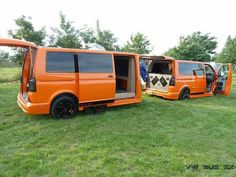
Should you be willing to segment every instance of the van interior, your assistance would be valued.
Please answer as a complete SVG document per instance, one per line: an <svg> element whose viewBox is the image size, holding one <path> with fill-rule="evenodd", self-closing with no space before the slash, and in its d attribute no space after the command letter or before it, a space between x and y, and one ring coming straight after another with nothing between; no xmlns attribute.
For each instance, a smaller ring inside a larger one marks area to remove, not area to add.
<svg viewBox="0 0 236 177"><path fill-rule="evenodd" d="M217 86L216 90L219 91L224 91L226 86L226 83L228 78L228 74L230 67L229 69L229 65L224 65L219 69L218 74L218 79Z"/></svg>
<svg viewBox="0 0 236 177"><path fill-rule="evenodd" d="M135 68L135 61L133 57L131 56L114 55L115 70L116 78L116 94L115 98L117 99L130 98L135 97L135 87L136 81Z"/></svg>
<svg viewBox="0 0 236 177"><path fill-rule="evenodd" d="M210 66L206 65L205 64L206 79L206 92L211 92L211 89L214 82L214 72Z"/></svg>
<svg viewBox="0 0 236 177"><path fill-rule="evenodd" d="M149 73L163 74L172 75L172 70L173 69L169 68L169 66L171 63L171 61L154 61L156 62L152 62L149 67Z"/></svg>
<svg viewBox="0 0 236 177"><path fill-rule="evenodd" d="M160 91L164 91L164 92L168 91L169 83L170 80L172 76L172 61L166 60L154 60L149 64L148 68L148 72L147 85L148 88L152 88L157 90Z"/></svg>

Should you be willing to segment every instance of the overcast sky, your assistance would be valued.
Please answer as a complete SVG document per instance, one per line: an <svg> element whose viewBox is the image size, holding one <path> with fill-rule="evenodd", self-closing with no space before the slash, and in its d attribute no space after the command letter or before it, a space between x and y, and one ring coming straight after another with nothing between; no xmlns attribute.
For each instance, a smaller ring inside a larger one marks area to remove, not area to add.
<svg viewBox="0 0 236 177"><path fill-rule="evenodd" d="M201 31L204 33L210 33L217 38L218 42L219 42L217 51L220 51L224 44L228 35L236 36L236 0L150 0L77 0L40 0L36 1L30 0L5 0L1 2L0 19L1 24L0 29L0 37L8 37L7 30L15 28L14 19L15 19L22 15L31 16L33 24L37 29L43 26L50 27L57 26L59 22L59 12L61 11L66 15L69 20L73 21L75 26L79 28L86 24L95 27L97 18L100 20L102 29L108 29L112 31L118 39L121 45L129 39L130 34L138 32L144 33L150 40L154 48L153 54L161 54L178 43L179 36L190 34L195 31Z"/></svg>

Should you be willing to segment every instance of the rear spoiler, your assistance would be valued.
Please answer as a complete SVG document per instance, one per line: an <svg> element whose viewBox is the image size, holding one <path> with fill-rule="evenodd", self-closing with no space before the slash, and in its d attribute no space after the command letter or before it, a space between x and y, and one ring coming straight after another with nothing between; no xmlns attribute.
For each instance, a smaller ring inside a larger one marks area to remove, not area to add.
<svg viewBox="0 0 236 177"><path fill-rule="evenodd" d="M37 47L34 43L26 41L15 39L0 38L0 46L4 46L15 47L21 47L26 48L30 47L37 48Z"/></svg>

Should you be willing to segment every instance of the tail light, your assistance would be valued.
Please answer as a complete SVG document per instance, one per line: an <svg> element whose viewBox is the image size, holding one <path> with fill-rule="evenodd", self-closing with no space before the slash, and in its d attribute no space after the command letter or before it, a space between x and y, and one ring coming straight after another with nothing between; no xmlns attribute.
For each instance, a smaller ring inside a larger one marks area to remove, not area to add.
<svg viewBox="0 0 236 177"><path fill-rule="evenodd" d="M28 85L28 90L31 92L36 92L36 81L35 77L33 77L29 80Z"/></svg>
<svg viewBox="0 0 236 177"><path fill-rule="evenodd" d="M175 78L172 76L169 83L170 86L175 86Z"/></svg>

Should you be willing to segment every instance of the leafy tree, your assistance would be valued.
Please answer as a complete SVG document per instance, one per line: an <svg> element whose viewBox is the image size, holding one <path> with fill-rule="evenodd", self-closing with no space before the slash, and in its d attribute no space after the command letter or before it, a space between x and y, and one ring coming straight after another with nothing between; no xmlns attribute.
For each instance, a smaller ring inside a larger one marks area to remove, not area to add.
<svg viewBox="0 0 236 177"><path fill-rule="evenodd" d="M4 66L5 64L9 63L9 54L10 53L6 52L0 50L0 66Z"/></svg>
<svg viewBox="0 0 236 177"><path fill-rule="evenodd" d="M113 51L111 50L116 50L117 46L117 45L114 44L118 41L117 40L114 36L114 35L111 31L107 30L103 30L105 31L99 31L97 35L96 42L98 44L102 46L107 50Z"/></svg>
<svg viewBox="0 0 236 177"><path fill-rule="evenodd" d="M15 30L9 30L8 33L10 37L17 39L21 39L35 43L37 45L42 46L45 44L44 41L46 37L46 32L44 27L36 31L31 21L31 17L27 17L23 15L14 21L17 27ZM10 57L9 61L13 62L16 64L21 64L21 52L17 49L13 49L15 54L14 55Z"/></svg>
<svg viewBox="0 0 236 177"><path fill-rule="evenodd" d="M31 17L27 17L23 15L17 19L15 21L17 28L16 30L9 30L8 32L11 37L17 39L23 39L27 41L33 42L37 45L41 45L42 46L44 45L44 41L46 36L46 32L44 27L39 30L35 30L35 29L31 21Z"/></svg>
<svg viewBox="0 0 236 177"><path fill-rule="evenodd" d="M177 59L188 60L206 61L210 61L212 57L213 54L215 54L215 50L217 46L217 42L215 37L213 37L209 36L209 32L208 34L203 34L200 32L195 32L191 35L186 36L181 36L180 39L178 46L175 47L168 50L165 54L166 55L173 57Z"/></svg>
<svg viewBox="0 0 236 177"><path fill-rule="evenodd" d="M53 32L53 33L50 37L49 45L55 47L72 48L81 48L82 46L81 41L79 35L79 31L73 26L71 21L67 21L66 18L67 17L60 12L60 28L51 28Z"/></svg>
<svg viewBox="0 0 236 177"><path fill-rule="evenodd" d="M117 43L117 38L115 38L113 33L111 31L107 30L101 30L100 26L100 22L98 20L97 23L96 29L91 28L87 26L86 26L80 30L80 35L84 44L85 44L85 48L87 48L87 45L90 43L96 43L100 45L106 49L107 50L116 50L117 48L116 41Z"/></svg>
<svg viewBox="0 0 236 177"><path fill-rule="evenodd" d="M96 43L96 33L94 29L89 27L86 25L81 29L80 30L80 37L81 37L83 42L85 46L85 48L87 48L87 44L92 43Z"/></svg>
<svg viewBox="0 0 236 177"><path fill-rule="evenodd" d="M231 36L228 36L227 40L224 47L221 52L214 57L216 61L216 62L227 63L232 63L236 64L236 35L233 39Z"/></svg>
<svg viewBox="0 0 236 177"><path fill-rule="evenodd" d="M131 35L130 40L131 41L127 41L127 42L121 50L124 51L128 52L132 52L140 54L149 54L152 50L151 44L150 42L144 34L138 32L137 34Z"/></svg>
<svg viewBox="0 0 236 177"><path fill-rule="evenodd" d="M100 25L100 23L97 19L96 34L96 43L102 46L107 50L113 51L111 50L116 50L117 46L116 44L117 40L117 38L115 38L113 33L109 30L101 30Z"/></svg>
<svg viewBox="0 0 236 177"><path fill-rule="evenodd" d="M0 50L0 66L16 66L21 65L21 53L20 51L16 51L13 55L10 55L10 53L3 51Z"/></svg>

